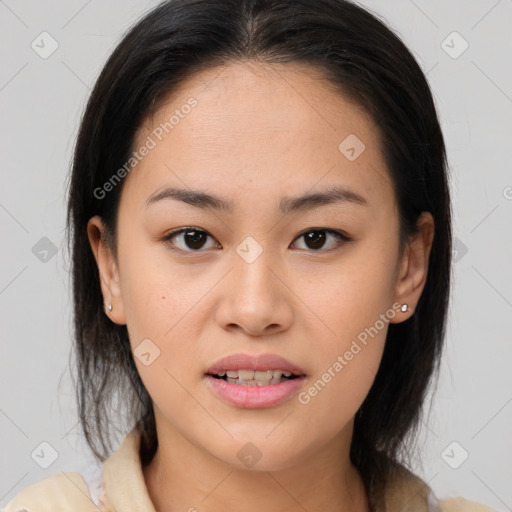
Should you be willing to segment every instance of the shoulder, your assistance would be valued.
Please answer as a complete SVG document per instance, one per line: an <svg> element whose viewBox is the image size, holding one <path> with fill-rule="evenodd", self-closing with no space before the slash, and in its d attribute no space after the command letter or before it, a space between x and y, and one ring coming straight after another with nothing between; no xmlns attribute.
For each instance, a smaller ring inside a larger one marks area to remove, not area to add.
<svg viewBox="0 0 512 512"><path fill-rule="evenodd" d="M98 474L89 470L85 476L78 472L63 472L52 475L25 487L0 511L3 512L61 512L72 510L76 512L90 512L98 510L97 493L101 490L101 485L97 478Z"/></svg>
<svg viewBox="0 0 512 512"><path fill-rule="evenodd" d="M475 502L467 500L461 497L454 498L449 498L440 500L439 503L441 512L496 512L496 510L489 507L485 505Z"/></svg>
<svg viewBox="0 0 512 512"><path fill-rule="evenodd" d="M385 498L385 511L411 510L425 512L497 512L497 511L485 505L467 500L461 497L454 497L438 498L426 482L406 467L400 464L397 464L393 466L387 486Z"/></svg>

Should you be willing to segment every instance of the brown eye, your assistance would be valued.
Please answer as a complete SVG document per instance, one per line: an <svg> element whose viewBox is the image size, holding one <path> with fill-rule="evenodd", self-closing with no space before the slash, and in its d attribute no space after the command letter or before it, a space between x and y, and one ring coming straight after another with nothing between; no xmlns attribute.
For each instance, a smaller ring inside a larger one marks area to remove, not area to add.
<svg viewBox="0 0 512 512"><path fill-rule="evenodd" d="M311 231L303 235L304 239L309 247L313 249L320 249L325 244L326 236L325 231Z"/></svg>
<svg viewBox="0 0 512 512"><path fill-rule="evenodd" d="M199 252L199 250L203 248L208 237L212 238L206 231L192 227L188 227L172 232L163 239L165 241L169 241L179 249L190 252ZM181 240L181 245L172 241L173 239Z"/></svg>
<svg viewBox="0 0 512 512"><path fill-rule="evenodd" d="M341 232L335 230L325 229L310 229L302 233L296 240L302 238L305 240L307 248L312 250L317 251L322 249L327 240L329 235L333 235L333 236L338 242L334 244L334 246L329 249L324 249L328 251L335 248L342 244L339 242L347 242L351 240L350 238Z"/></svg>

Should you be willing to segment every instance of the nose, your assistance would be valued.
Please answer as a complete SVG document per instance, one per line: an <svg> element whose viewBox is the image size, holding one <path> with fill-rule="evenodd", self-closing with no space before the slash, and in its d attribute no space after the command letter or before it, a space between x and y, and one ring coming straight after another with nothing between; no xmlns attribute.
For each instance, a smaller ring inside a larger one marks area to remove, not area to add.
<svg viewBox="0 0 512 512"><path fill-rule="evenodd" d="M264 251L258 258L250 263L241 258L236 262L234 267L225 280L219 305L216 311L217 321L224 329L233 331L238 329L251 336L260 336L274 334L288 329L293 320L292 298L290 288L290 283L286 283L286 277L274 261L267 257Z"/></svg>

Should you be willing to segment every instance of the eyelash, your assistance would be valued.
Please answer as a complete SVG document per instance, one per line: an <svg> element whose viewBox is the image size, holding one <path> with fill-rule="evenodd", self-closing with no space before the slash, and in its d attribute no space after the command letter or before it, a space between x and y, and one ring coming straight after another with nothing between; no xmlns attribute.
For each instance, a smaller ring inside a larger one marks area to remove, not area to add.
<svg viewBox="0 0 512 512"><path fill-rule="evenodd" d="M310 228L301 232L294 240L294 241L308 233L313 232L325 232L334 235L340 242L337 247L328 250L320 249L309 249L309 251L317 253L322 252L330 252L339 248L346 243L353 241L354 240L343 232L336 230L324 228ZM190 231L205 233L213 239L213 238L207 231L193 226L182 228L169 233L163 237L161 241L164 243L168 243L173 238L180 234ZM172 246L175 245L171 243L171 250L189 253L193 253L206 252L202 249L194 250L186 250L175 247Z"/></svg>

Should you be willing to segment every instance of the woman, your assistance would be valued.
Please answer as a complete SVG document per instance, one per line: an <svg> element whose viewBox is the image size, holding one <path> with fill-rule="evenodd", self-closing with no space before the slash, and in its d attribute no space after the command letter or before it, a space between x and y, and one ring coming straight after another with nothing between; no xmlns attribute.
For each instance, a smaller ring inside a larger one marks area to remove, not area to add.
<svg viewBox="0 0 512 512"><path fill-rule="evenodd" d="M345 0L188 0L173 0L159 5L129 31L107 62L92 93L80 127L69 189L68 233L71 244L79 407L85 438L101 464L96 474L57 474L24 489L4 510L91 510L93 502L100 510L165 512L235 510L413 511L491 510L461 498L438 500L426 483L407 469L406 448L419 422L422 404L442 351L451 278L451 213L444 143L430 89L418 64L397 36L366 10ZM129 434L113 454L110 442L113 409L127 407Z"/></svg>

